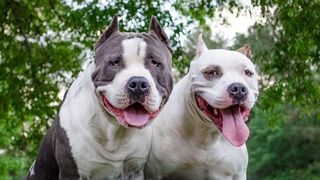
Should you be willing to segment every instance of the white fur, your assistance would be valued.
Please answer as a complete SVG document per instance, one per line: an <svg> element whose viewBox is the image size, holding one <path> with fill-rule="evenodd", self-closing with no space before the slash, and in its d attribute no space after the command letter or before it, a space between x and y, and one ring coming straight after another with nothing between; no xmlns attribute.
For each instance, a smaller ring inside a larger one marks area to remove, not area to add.
<svg viewBox="0 0 320 180"><path fill-rule="evenodd" d="M151 129L148 127L141 129L135 129L125 128L117 123L114 117L107 113L96 91L91 79L91 74L96 66L92 63L85 71L81 73L71 86L59 113L61 125L66 132L69 139L72 154L77 165L79 174L82 178L93 179L125 179L131 174L137 171L142 171L145 162L151 145ZM135 178L143 178L142 172L141 176Z"/></svg>
<svg viewBox="0 0 320 180"><path fill-rule="evenodd" d="M194 97L195 93L200 95L211 105L215 107L222 108L230 106L231 102L226 92L229 85L237 82L242 83L248 88L249 92L245 105L251 109L258 96L257 74L252 77L245 77L244 70L249 69L256 74L252 63L247 57L240 53L226 50L208 50L201 39L198 45L196 57L192 62L190 71L174 88L168 102L158 117L152 125L153 131L152 146L150 154L146 165L145 172L147 179L159 179L170 176L181 179L246 179L246 172L248 161L247 149L245 144L240 147L236 147L229 143L215 126L210 119L206 117L198 107ZM210 80L205 79L201 71L211 65L217 65L221 66L224 74L221 78Z"/></svg>
<svg viewBox="0 0 320 180"><path fill-rule="evenodd" d="M29 170L30 174L30 177L34 175L35 175L35 171L34 170L35 162L37 161L34 161L31 166Z"/></svg>
<svg viewBox="0 0 320 180"><path fill-rule="evenodd" d="M199 37L198 35L198 40L196 50L196 58L200 56L202 53L203 52L207 50L208 50L208 49L204 42L202 38L202 33L200 33Z"/></svg>

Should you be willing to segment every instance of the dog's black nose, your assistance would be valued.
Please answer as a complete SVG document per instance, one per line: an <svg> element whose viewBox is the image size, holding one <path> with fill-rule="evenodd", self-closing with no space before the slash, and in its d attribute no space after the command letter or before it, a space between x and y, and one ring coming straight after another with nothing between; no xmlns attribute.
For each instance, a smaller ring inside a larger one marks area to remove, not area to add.
<svg viewBox="0 0 320 180"><path fill-rule="evenodd" d="M128 80L127 84L127 88L130 94L135 94L140 95L138 94L143 94L147 93L149 89L149 85L147 79L143 77L135 76L136 77L132 77Z"/></svg>
<svg viewBox="0 0 320 180"><path fill-rule="evenodd" d="M248 92L247 88L241 83L234 83L230 85L227 90L228 90L228 92L231 96L234 99L238 101L244 101L246 99Z"/></svg>

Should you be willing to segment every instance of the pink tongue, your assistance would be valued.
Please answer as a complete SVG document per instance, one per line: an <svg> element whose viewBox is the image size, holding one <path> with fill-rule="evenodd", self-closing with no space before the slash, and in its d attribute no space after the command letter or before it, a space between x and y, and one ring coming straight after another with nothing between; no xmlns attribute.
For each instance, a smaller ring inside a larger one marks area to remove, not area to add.
<svg viewBox="0 0 320 180"><path fill-rule="evenodd" d="M240 146L244 144L247 140L249 136L249 130L244 121L241 115L240 108L241 107L230 107L232 108L223 109L221 110L223 118L223 123L222 132L225 137L229 142L235 146Z"/></svg>
<svg viewBox="0 0 320 180"><path fill-rule="evenodd" d="M136 105L132 105L124 110L124 118L127 123L132 126L138 127L142 127L146 125L147 124L149 119L149 115L147 111L141 106Z"/></svg>

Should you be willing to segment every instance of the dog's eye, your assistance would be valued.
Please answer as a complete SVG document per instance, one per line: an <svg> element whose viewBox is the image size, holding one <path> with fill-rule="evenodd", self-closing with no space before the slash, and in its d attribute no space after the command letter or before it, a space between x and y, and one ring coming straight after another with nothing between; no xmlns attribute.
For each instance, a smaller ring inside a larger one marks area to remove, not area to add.
<svg viewBox="0 0 320 180"><path fill-rule="evenodd" d="M114 66L119 66L120 64L120 60L118 59L111 61L111 64Z"/></svg>
<svg viewBox="0 0 320 180"><path fill-rule="evenodd" d="M221 67L218 65L211 65L207 67L202 70L201 69L202 74L204 77L205 78L210 81L222 77L223 73Z"/></svg>
<svg viewBox="0 0 320 180"><path fill-rule="evenodd" d="M212 70L207 70L202 72L204 77L208 80L213 80L214 78L218 78L222 75L221 74L218 70L214 69L210 69Z"/></svg>
<svg viewBox="0 0 320 180"><path fill-rule="evenodd" d="M152 65L155 67L158 67L162 64L154 60L151 60Z"/></svg>
<svg viewBox="0 0 320 180"><path fill-rule="evenodd" d="M213 76L217 76L218 74L219 73L215 70L212 70L205 72L207 75Z"/></svg>
<svg viewBox="0 0 320 180"><path fill-rule="evenodd" d="M252 77L254 73L249 70L245 70L245 75L249 77Z"/></svg>

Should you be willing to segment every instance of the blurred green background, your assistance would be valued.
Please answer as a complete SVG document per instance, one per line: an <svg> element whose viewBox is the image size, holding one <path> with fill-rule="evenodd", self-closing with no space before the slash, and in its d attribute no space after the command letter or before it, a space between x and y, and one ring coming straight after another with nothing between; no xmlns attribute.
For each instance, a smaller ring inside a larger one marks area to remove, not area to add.
<svg viewBox="0 0 320 180"><path fill-rule="evenodd" d="M40 142L57 113L63 91L70 85L82 68L85 60L93 58L93 46L98 37L110 22L113 15L118 14L120 18L120 28L124 31L147 31L150 17L156 15L166 32L170 35L175 52L173 61L177 80L186 73L190 62L194 54L195 39L199 32L204 32L204 38L210 48L218 48L237 49L249 41L253 51L253 60L260 72L260 97L252 114L250 124L251 135L247 144L250 158L248 170L248 179L320 179L320 75L319 71L320 57L320 0L297 0L293 1L269 0L238 1L228 0L209 1L199 0L192 1L180 0L141 1L127 0L113 1L83 0L0 0L0 179L20 179L27 174L28 169L35 158ZM221 26L228 26L228 19L223 12L227 12L238 17L249 15L256 20L246 33L239 33L231 40L226 39L226 34L211 34L212 23L218 19ZM259 9L259 18L254 17L253 9Z"/></svg>

